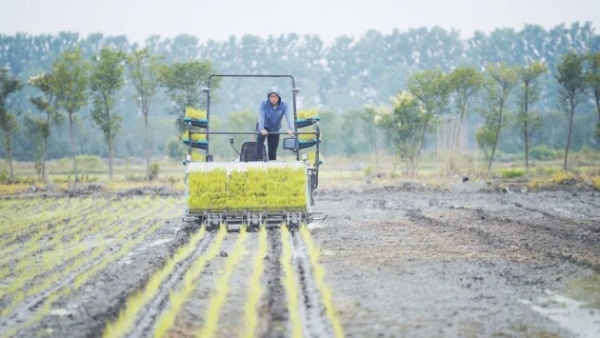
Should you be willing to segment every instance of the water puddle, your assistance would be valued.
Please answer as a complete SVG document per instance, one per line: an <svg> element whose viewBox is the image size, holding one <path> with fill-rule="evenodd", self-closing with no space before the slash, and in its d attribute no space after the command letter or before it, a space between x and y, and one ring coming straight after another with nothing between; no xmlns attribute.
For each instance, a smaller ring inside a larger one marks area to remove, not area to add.
<svg viewBox="0 0 600 338"><path fill-rule="evenodd" d="M529 306L535 311L558 323L560 326L572 332L580 337L600 337L600 310L592 306L587 302L577 300L545 289L545 295L536 301L522 300L519 301Z"/></svg>
<svg viewBox="0 0 600 338"><path fill-rule="evenodd" d="M57 309L53 309L50 311L50 315L61 316L68 316L73 314L73 312L69 310L60 308L55 308Z"/></svg>
<svg viewBox="0 0 600 338"><path fill-rule="evenodd" d="M167 239L163 239L157 240L149 244L148 243L148 247L156 246L161 245L167 243L173 239L171 238L165 238Z"/></svg>

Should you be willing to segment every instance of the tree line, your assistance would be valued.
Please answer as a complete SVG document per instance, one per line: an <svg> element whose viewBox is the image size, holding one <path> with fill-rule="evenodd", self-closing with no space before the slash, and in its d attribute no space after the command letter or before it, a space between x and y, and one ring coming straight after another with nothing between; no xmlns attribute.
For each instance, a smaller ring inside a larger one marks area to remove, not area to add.
<svg viewBox="0 0 600 338"><path fill-rule="evenodd" d="M469 111L477 112L484 121L478 127L474 136L487 161L487 170L490 171L502 132L508 127L516 129L523 141L526 170L529 171L529 157L531 136L540 127L541 115L531 108L540 100L540 79L550 68L542 61L532 61L524 65L508 65L504 63L488 63L482 73L472 66L459 67L450 72L444 72L438 69L421 71L409 76L406 89L393 98L393 109L378 108L373 115L375 124L384 129L388 136L393 142L396 154L408 164L411 172L415 172L426 137L445 121L452 121L449 138L443 139L448 149L450 172L459 173L458 160L460 149L461 130ZM558 86L559 107L566 115L561 124L567 129L562 169L567 170L575 113L582 104L592 101L596 107L597 115L595 135L588 135L600 138L600 52L582 54L570 52L562 56L553 76Z"/></svg>
<svg viewBox="0 0 600 338"><path fill-rule="evenodd" d="M37 95L29 97L29 101L35 108L37 114L25 113L23 120L28 134L33 136L39 148L40 157L39 168L41 179L45 182L47 178L46 164L48 145L51 134L51 124L61 124L66 117L69 123L71 151L75 180L78 180L76 139L73 130L74 118L86 105L91 104L90 117L101 132L107 147L109 177L113 177L114 140L122 128L123 112L117 109L117 103L123 99L122 88L127 81L134 90L134 102L144 118L144 137L147 179L150 175L149 126L149 117L160 89L164 88L171 105L171 112L176 115L176 120L181 125L186 107L200 106L201 89L204 79L213 72L211 62L195 60L167 65L162 61L162 57L150 54L146 48L128 53L106 46L88 60L78 48L66 50L55 59L48 71L32 77L25 83L10 73L7 68L0 69L0 121L10 173L10 179L14 181L12 138L20 126L18 119L19 112L16 108L15 94L26 85L37 89Z"/></svg>
<svg viewBox="0 0 600 338"><path fill-rule="evenodd" d="M370 31L359 37L341 36L326 45L318 36L291 34L264 38L248 35L217 41L211 40L203 42L192 36L183 34L172 38L150 37L142 44L129 41L126 36L105 36L99 33L86 36L68 32L51 35L0 35L0 63L6 83L2 90L13 94L2 96L2 136L4 143L0 153L5 158L40 162L41 172L46 159L85 154L94 154L109 158L134 156L147 158L162 155L173 145L177 129L171 127L185 104L202 105L200 91L207 73L213 72L245 74L288 73L294 75L300 88L299 107L316 107L320 111L327 140L323 145L326 155L380 154L397 148L386 140L383 126L373 121L379 110L373 108L397 96L399 89L414 87L415 74L448 75L460 70L470 69L482 75L485 83L491 81L488 68L501 64L522 68L537 60L547 69L533 80L531 105L526 108L532 117L524 128L502 128L504 137L494 136L493 114L484 112L483 97L495 102L499 98L486 94L488 89L477 89L476 99L469 98L463 110L455 109L470 130L480 125L488 127L469 134L490 160L498 149L504 152L518 152L532 144L545 144L552 148L578 149L585 145L599 149L598 138L588 137L593 100L575 105L572 137L564 137L561 86L556 77L562 56L572 52L578 55L600 51L600 37L589 23L575 23L568 26L560 24L548 30L536 25L527 25L522 29L499 28L488 34L477 32L470 39L462 40L456 30L418 28L387 33ZM270 84L251 84L235 79L221 82L216 92L215 115L221 125L244 127L251 122L257 104ZM425 136L419 149L435 144L434 135L444 129L437 117L448 117L440 111L426 128L418 131ZM501 111L510 113L500 124L514 123L518 90L511 84L511 99ZM460 105L460 96L447 94L447 107ZM460 144L462 135L447 133L448 143ZM350 132L358 136L351 139L340 137ZM67 74L82 73L79 81ZM149 77L139 81L141 71ZM230 119L224 114L240 113ZM139 59L137 69L134 63L135 54ZM463 125L453 125L455 133ZM77 95L74 87L83 88ZM563 139L571 143L567 148Z"/></svg>

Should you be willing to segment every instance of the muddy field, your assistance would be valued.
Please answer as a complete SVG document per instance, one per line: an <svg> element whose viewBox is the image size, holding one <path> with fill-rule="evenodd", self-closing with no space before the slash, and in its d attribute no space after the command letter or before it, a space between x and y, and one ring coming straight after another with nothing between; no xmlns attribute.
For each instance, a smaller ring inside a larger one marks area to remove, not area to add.
<svg viewBox="0 0 600 338"><path fill-rule="evenodd" d="M316 197L316 208L329 216L300 231L275 228L252 232L239 229L209 231L180 222L184 198L144 192L140 197L127 194L93 195L83 198L55 197L0 200L0 335L19 337L241 337L328 337L343 336L366 337L488 337L600 337L600 193L588 191L522 193L482 192L466 189L451 192L429 191L405 186L376 188L365 186L343 189L321 189Z"/></svg>

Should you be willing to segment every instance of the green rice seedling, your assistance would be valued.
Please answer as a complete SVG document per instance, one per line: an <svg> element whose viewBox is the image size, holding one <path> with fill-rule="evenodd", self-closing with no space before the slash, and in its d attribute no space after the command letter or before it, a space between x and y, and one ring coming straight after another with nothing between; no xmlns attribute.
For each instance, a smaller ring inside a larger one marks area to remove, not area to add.
<svg viewBox="0 0 600 338"><path fill-rule="evenodd" d="M595 189L600 191L600 176L597 176L592 179L592 183Z"/></svg>
<svg viewBox="0 0 600 338"><path fill-rule="evenodd" d="M191 137L192 141L196 142L199 141L205 141L206 139L206 134L192 134ZM186 132L185 132L181 134L182 141L183 140L189 140L189 136L191 136Z"/></svg>
<svg viewBox="0 0 600 338"><path fill-rule="evenodd" d="M5 267L0 268L0 280L2 280L6 278L11 272L9 267L7 266L3 266Z"/></svg>
<svg viewBox="0 0 600 338"><path fill-rule="evenodd" d="M565 171L559 171L552 175L551 180L553 183L557 184L561 184L565 182L566 181L574 179L574 175L572 173Z"/></svg>
<svg viewBox="0 0 600 338"><path fill-rule="evenodd" d="M75 288L78 288L99 272L105 269L108 264L119 259L128 253L135 246L145 241L157 231L163 224L161 223L156 223L143 231L143 236L130 236L127 241L123 243L119 249L113 251L105 256L98 262L88 269L82 270L76 277L74 283ZM67 285L54 292L44 299L33 315L18 327L7 328L3 333L7 336L14 336L20 328L26 328L41 320L43 317L47 316L53 303L61 297L68 295L73 289L71 285ZM132 234L136 232L141 228L141 224L128 224L133 231ZM1 315L4 316L9 312L3 309ZM102 253L108 247L105 244Z"/></svg>
<svg viewBox="0 0 600 338"><path fill-rule="evenodd" d="M300 119L306 119L318 117L318 111L315 109L306 109L304 110L299 110L297 113L297 117Z"/></svg>
<svg viewBox="0 0 600 338"><path fill-rule="evenodd" d="M303 168L270 168L266 169L250 168L246 171L232 171L229 176L224 169L217 169L207 172L190 172L188 178L189 191L188 198L188 206L191 211L201 211L205 210L214 212L229 211L300 211L306 209L306 175Z"/></svg>
<svg viewBox="0 0 600 338"><path fill-rule="evenodd" d="M249 338L255 337L258 324L258 308L262 293L261 278L264 271L264 263L268 248L266 227L260 227L259 236L259 247L254 257L252 265L252 270L253 272L250 281L245 304L244 317L244 337Z"/></svg>
<svg viewBox="0 0 600 338"><path fill-rule="evenodd" d="M195 162L201 162L205 161L206 157L205 156L200 149L194 149L194 147L191 151L191 160Z"/></svg>
<svg viewBox="0 0 600 338"><path fill-rule="evenodd" d="M222 226L217 234L214 242L210 246L204 254L200 255L196 261L185 273L182 286L176 291L169 294L169 307L158 320L154 332L154 338L160 338L165 337L175 321L177 315L183 306L196 289L198 284L197 282L200 275L207 265L207 263L217 256L221 247L223 240L227 233L226 227Z"/></svg>
<svg viewBox="0 0 600 338"><path fill-rule="evenodd" d="M108 246L104 244L98 247L88 255L84 255L84 252L88 250L87 244L83 242L75 246L73 250L68 250L64 247L64 243L56 247L45 252L43 256L43 268L29 271L25 268L34 266L35 262L32 255L26 257L32 257L18 263L15 268L17 278L5 288L0 289L0 297L18 291L22 286L22 281L30 281L48 272L51 272L43 278L44 283L37 285L33 288L28 289L27 296L32 296L59 281L61 277L79 269L82 265L94 260L102 254ZM129 235L139 229L146 219L152 218L153 214L147 215L146 209L141 209L134 216L144 215L144 218L136 219L132 219L132 223L136 223L136 227L120 227L120 221L115 217L112 223L107 223L108 220L100 220L106 225L104 229L104 237L100 241L101 243L107 239L115 235L115 233L122 232ZM63 262L69 262L64 269L56 269L58 265L63 264ZM18 304L9 304L13 308ZM60 254L61 259L57 259Z"/></svg>
<svg viewBox="0 0 600 338"><path fill-rule="evenodd" d="M525 174L526 173L524 169L515 168L513 169L505 169L501 171L501 173L502 177L506 178L523 177Z"/></svg>
<svg viewBox="0 0 600 338"><path fill-rule="evenodd" d="M205 229L203 226L199 231L192 235L190 242L179 248L171 258L167 260L164 266L153 274L149 279L144 288L128 297L123 309L119 314L116 320L107 324L104 331L104 337L124 336L133 327L138 312L152 299L166 279L179 263L192 254L200 240L204 237Z"/></svg>
<svg viewBox="0 0 600 338"><path fill-rule="evenodd" d="M192 107L186 107L185 114L185 116L194 119L200 120L205 119L207 118L207 114L205 110L200 109Z"/></svg>
<svg viewBox="0 0 600 338"><path fill-rule="evenodd" d="M299 287L295 277L292 262L292 249L291 247L289 230L286 226L282 226L281 231L282 253L280 259L283 274L282 281L286 294L287 302L286 301L290 324L290 333L287 335L296 338L300 338L303 336L302 331L302 324L299 313Z"/></svg>
<svg viewBox="0 0 600 338"><path fill-rule="evenodd" d="M67 228L65 223L61 221L57 221L52 233L53 235L51 239L42 244L39 243L43 237L51 235L49 232L40 230L32 239L24 244L22 249L11 255L12 259L18 262L21 258L32 254L40 250L51 250L62 243L63 245L71 242L76 238L74 237L70 240L63 240L65 237L74 236L87 230L84 222L71 222L68 228ZM110 216L112 218L114 209L109 209L109 212L102 215L107 215L101 220L106 221L110 221ZM64 219L64 215L57 216L58 220ZM87 234L95 233L93 230ZM98 228L94 230L100 230L99 226Z"/></svg>
<svg viewBox="0 0 600 338"><path fill-rule="evenodd" d="M319 252L311 237L308 228L305 226L301 226L300 232L309 253L309 257L314 275L315 282L320 293L322 301L324 305L326 314L332 323L334 336L337 338L342 338L344 335L339 319L333 307L332 296L331 290L329 288L325 283L324 279L325 271L321 264L319 264Z"/></svg>

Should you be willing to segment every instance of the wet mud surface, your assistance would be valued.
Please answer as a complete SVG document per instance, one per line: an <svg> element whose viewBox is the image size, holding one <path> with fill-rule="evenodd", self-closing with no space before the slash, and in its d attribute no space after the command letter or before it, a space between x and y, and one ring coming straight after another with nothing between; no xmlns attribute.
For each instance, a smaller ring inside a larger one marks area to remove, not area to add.
<svg viewBox="0 0 600 338"><path fill-rule="evenodd" d="M499 336L522 337L555 337L600 336L600 311L597 303L599 287L592 287L600 271L600 195L593 192L549 192L520 194L390 191L374 189L363 193L326 192L319 195L319 208L327 212L328 219L311 224L312 233L322 252L321 259L327 271L327 281L334 291L334 300L347 336L438 336L461 337Z"/></svg>
<svg viewBox="0 0 600 338"><path fill-rule="evenodd" d="M328 218L309 224L310 236L320 254L313 251L299 231L284 233L280 228L267 230L265 256L257 260L260 233L251 231L240 245L240 231L232 230L224 235L214 256L207 259L190 293L167 332L168 337L196 337L210 318L216 318L214 337L239 337L246 330L249 293L257 291L250 282L258 260L264 270L257 281L261 292L255 308L256 325L254 335L264 337L288 337L295 333L312 337L335 337L335 321L339 321L346 337L600 337L600 193L588 191L550 191L534 193L442 192L409 186L392 188L360 187L353 189L324 189L317 194L315 210L326 214ZM40 311L43 302L27 298L12 312L0 318L0 331L19 337L101 337L108 323L119 317L130 297L146 287L152 275L189 242L199 228L182 222L179 218L171 218L157 225L157 219L146 220L139 230L125 238L139 239L124 256L110 261L84 284L53 300L49 313L27 325ZM137 313L127 337L151 336L157 322L172 306L172 293L182 288L185 275L216 241L217 230L207 232L165 278L144 307ZM118 251L123 245L115 240L102 255L87 264L91 266ZM316 257L325 272L323 285L313 264ZM222 290L226 290L221 308L211 307ZM329 315L326 286L330 292L334 316ZM238 262L230 261L242 247ZM298 299L289 301L292 290ZM229 266L230 277L222 279ZM61 284L70 279L64 275Z"/></svg>

